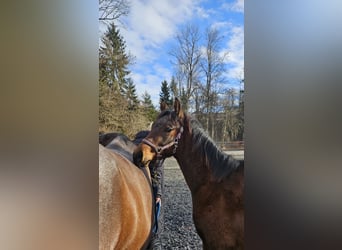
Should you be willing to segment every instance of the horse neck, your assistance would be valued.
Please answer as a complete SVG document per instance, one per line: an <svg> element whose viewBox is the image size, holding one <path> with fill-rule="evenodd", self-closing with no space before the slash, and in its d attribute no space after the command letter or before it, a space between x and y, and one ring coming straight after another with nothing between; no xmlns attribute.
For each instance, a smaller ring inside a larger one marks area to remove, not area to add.
<svg viewBox="0 0 342 250"><path fill-rule="evenodd" d="M183 134L183 138L180 140L175 157L181 169L185 179L192 193L193 193L201 186L206 183L209 176L209 169L206 165L205 161L203 161L202 157L198 151L198 150L194 151L192 145L192 136L189 134Z"/></svg>

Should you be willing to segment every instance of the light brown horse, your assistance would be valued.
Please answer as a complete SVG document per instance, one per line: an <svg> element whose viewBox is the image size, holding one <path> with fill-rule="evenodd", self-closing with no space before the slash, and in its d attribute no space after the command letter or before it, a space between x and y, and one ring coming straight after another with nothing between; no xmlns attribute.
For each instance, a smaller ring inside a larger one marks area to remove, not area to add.
<svg viewBox="0 0 342 250"><path fill-rule="evenodd" d="M122 154L99 145L99 250L126 249L145 249L148 243L153 223L153 215L151 183L149 169L147 168L140 169L130 161Z"/></svg>
<svg viewBox="0 0 342 250"><path fill-rule="evenodd" d="M174 105L174 111L168 110L164 103L161 104L161 112L152 126L151 132L136 149L133 156L135 163L145 165L157 158L163 158L174 156L177 160L192 194L193 212L193 218L197 231L203 242L204 249L244 249L244 201L243 197L244 183L244 162L236 160L231 156L220 151L215 144L205 133L197 121L184 113L182 109L179 100L176 98Z"/></svg>

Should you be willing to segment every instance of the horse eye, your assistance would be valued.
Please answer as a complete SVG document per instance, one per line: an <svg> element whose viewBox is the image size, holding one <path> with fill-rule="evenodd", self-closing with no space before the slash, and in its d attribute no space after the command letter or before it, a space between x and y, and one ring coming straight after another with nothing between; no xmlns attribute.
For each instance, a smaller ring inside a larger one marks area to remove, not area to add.
<svg viewBox="0 0 342 250"><path fill-rule="evenodd" d="M164 130L169 133L170 132L174 129L170 127L168 127Z"/></svg>

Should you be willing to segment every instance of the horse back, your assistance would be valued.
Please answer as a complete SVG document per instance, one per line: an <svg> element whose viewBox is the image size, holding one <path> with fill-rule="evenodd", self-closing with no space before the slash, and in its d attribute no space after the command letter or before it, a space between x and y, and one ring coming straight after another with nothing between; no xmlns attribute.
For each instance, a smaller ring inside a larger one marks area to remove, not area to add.
<svg viewBox="0 0 342 250"><path fill-rule="evenodd" d="M151 220L152 216L152 198L151 187L142 171L124 157L117 153L109 150L100 145L99 148L99 206L100 250L115 249L139 249L143 247L149 237L152 224Z"/></svg>

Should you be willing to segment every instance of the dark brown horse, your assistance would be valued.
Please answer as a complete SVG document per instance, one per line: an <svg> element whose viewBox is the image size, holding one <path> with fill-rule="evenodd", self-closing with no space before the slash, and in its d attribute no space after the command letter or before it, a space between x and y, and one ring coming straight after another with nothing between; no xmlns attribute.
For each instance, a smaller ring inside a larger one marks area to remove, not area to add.
<svg viewBox="0 0 342 250"><path fill-rule="evenodd" d="M176 158L192 194L193 212L193 218L197 231L203 242L204 249L244 249L244 243L244 162L236 160L231 156L220 151L215 144L204 132L197 121L184 113L181 107L179 100L176 98L174 105L174 111L166 110L165 104L161 104L161 112L154 123L150 133L135 151L133 157L136 164L146 165L155 158L163 158L173 156Z"/></svg>
<svg viewBox="0 0 342 250"><path fill-rule="evenodd" d="M118 135L108 143L105 149L102 145L99 145L99 230L100 234L99 245L99 250L118 249L144 249L148 245L153 221L153 206L150 173L148 168L144 168L140 169L131 162L132 154L135 146L128 138Z"/></svg>

